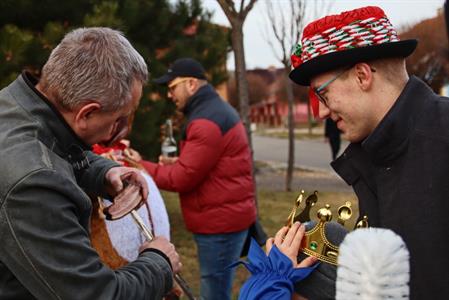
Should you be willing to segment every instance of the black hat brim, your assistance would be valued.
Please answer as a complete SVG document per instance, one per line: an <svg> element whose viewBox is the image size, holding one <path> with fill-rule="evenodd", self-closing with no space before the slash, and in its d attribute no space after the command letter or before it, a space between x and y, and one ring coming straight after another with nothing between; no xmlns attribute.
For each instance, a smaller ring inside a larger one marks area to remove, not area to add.
<svg viewBox="0 0 449 300"><path fill-rule="evenodd" d="M177 76L174 76L170 74L166 74L162 76L153 80L154 83L164 85L162 84L166 84L174 79Z"/></svg>
<svg viewBox="0 0 449 300"><path fill-rule="evenodd" d="M329 53L312 59L302 64L290 72L289 76L291 80L300 85L306 86L310 85L310 80L314 77L320 74L347 66L353 65L360 62L376 60L377 59L397 57L406 57L413 53L417 45L418 40L414 39L395 42L391 42L373 46L362 47Z"/></svg>

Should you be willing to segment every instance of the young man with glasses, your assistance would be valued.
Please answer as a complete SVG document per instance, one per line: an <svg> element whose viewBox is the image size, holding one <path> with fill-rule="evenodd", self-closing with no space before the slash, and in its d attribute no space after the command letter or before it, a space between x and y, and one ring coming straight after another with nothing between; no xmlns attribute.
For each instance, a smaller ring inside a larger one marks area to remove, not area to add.
<svg viewBox="0 0 449 300"><path fill-rule="evenodd" d="M159 163L143 163L147 170L161 189L179 192L184 220L187 228L193 233L197 246L201 277L200 295L202 299L213 300L222 300L231 299L232 282L234 271L227 266L238 260L251 224L255 222L256 214L250 150L245 130L237 112L219 96L211 85L207 83L204 69L199 62L190 58L183 58L175 61L165 75L154 81L159 84L168 84L168 97L175 102L177 109L184 113L186 121L183 131L179 157L171 158L161 157Z"/></svg>
<svg viewBox="0 0 449 300"><path fill-rule="evenodd" d="M404 59L413 52L417 44L416 40L400 40L382 9L375 7L365 7L314 21L305 28L301 40L292 56L293 69L289 76L295 83L311 87L311 102L320 118L331 118L351 143L341 156L332 162L332 166L343 179L352 186L359 199L360 217L368 216L370 226L389 228L401 236L410 250L411 262L411 299L441 299L449 295L449 256L449 246L444 237L449 230L449 221L447 217L449 188L449 112L449 99L436 95L426 84L416 77L407 75Z"/></svg>

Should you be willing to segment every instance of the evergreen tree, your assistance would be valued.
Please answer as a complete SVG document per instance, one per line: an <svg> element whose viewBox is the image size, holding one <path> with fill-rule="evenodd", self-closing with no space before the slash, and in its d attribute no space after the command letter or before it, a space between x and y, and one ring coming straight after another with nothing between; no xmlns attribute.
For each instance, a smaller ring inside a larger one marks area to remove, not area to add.
<svg viewBox="0 0 449 300"><path fill-rule="evenodd" d="M82 26L107 26L123 32L147 62L151 75L149 84L145 87L141 103L136 113L131 136L132 145L147 158L156 159L160 151L160 125L174 113L175 108L171 101L166 101L166 89L151 83L152 78L165 73L169 64L178 58L188 56L193 57L200 61L208 71L211 83L216 85L226 80L226 57L229 50L229 38L227 29L210 23L211 14L203 9L199 0L178 0L175 4L168 0L67 0L62 2L55 0L32 1L22 0L1 0L0 5L0 88L5 86L17 77L22 70L26 69L39 76L39 72L52 50L69 30Z"/></svg>

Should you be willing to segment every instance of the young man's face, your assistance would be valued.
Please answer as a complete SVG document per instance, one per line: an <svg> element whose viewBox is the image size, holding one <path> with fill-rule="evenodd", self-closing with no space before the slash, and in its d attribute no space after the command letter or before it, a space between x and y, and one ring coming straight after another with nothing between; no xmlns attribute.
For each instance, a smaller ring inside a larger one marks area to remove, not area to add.
<svg viewBox="0 0 449 300"><path fill-rule="evenodd" d="M332 118L336 123L338 128L343 132L343 136L351 142L360 142L370 134L375 127L371 108L372 102L366 95L366 92L362 92L357 84L352 68L347 70L342 74L338 72L330 72L319 75L311 80L311 88L319 89L322 85L338 76L337 78L320 91L320 96L325 99L326 104L319 102L319 114L320 118Z"/></svg>
<svg viewBox="0 0 449 300"><path fill-rule="evenodd" d="M128 129L128 123L130 116L134 113L138 106L142 95L142 83L135 81L132 87L132 98L130 104L117 111L111 112L99 112L92 117L89 128L81 138L82 138L85 143L90 145L97 144L102 144L107 145L113 140L120 139L126 136Z"/></svg>

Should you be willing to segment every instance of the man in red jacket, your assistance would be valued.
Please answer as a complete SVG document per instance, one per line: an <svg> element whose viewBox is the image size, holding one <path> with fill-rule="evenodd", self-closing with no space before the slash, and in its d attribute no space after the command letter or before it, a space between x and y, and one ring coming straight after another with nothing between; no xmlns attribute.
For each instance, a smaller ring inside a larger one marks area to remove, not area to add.
<svg viewBox="0 0 449 300"><path fill-rule="evenodd" d="M230 299L233 273L227 266L238 259L251 224L255 222L256 212L250 150L244 127L236 111L217 94L212 86L207 83L204 69L198 62L190 58L177 59L165 75L154 81L159 84L168 84L168 95L175 103L178 109L185 114L186 122L182 135L180 156L175 158L160 158L159 164L153 163L145 163L146 169L152 176L159 188L179 192L182 210L186 226L194 235L198 250L201 278L201 298L206 299Z"/></svg>

